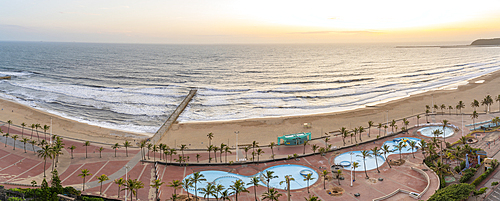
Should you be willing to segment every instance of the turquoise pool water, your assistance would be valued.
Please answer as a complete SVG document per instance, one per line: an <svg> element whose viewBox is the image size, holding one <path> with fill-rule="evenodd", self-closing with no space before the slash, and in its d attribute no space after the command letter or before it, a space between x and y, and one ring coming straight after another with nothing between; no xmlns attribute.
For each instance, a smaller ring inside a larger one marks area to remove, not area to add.
<svg viewBox="0 0 500 201"><path fill-rule="evenodd" d="M203 174L206 181L199 182L197 183L198 193L197 191L198 196L203 197L204 194L198 189L202 188L206 188L208 182L212 182L217 185L219 184L223 185L225 189L229 189L233 182L239 179L243 181L246 185L244 187L249 188L254 185L248 185L252 177L256 176L260 178L264 179L264 174L268 171L274 171L273 175L278 176L278 177L271 180L269 184L270 188L285 189L286 187L286 183L280 185L279 183L284 180L284 176L291 175L295 180L290 183L290 189L294 190L308 187L307 186L307 181L304 181L304 176L301 175L301 171L302 172L312 173L313 180L309 181L310 186L314 184L318 180L319 176L317 172L310 168L305 166L288 164L286 165L281 165L270 167L254 175L248 176L241 175L227 172L223 171L202 171L199 173ZM194 187L186 190L194 196L195 191ZM258 185L267 186L268 185L261 181ZM185 176L185 178L192 177L192 174ZM214 198L214 196L208 196L206 197Z"/></svg>
<svg viewBox="0 0 500 201"><path fill-rule="evenodd" d="M355 171L364 171L365 165L366 162L366 170L371 170L377 168L377 162L379 167L385 163L385 159L383 154L381 154L377 157L371 156L372 157L367 157L363 163L363 158L361 155L361 151L353 151L341 154L334 159L334 163L338 165L343 165L345 170L350 170L351 166L351 153L352 153L352 162L359 162L359 167ZM406 146L407 147L402 149L401 153L412 153L411 149L408 144L409 141L421 141L417 138L403 137L404 138L396 138L393 140L384 142L384 145L389 145L394 152L386 154L388 155L395 154L399 154L399 150L395 146L400 142L398 141L403 141ZM415 152L419 149L417 148L412 151ZM370 155L374 153L370 151Z"/></svg>
<svg viewBox="0 0 500 201"><path fill-rule="evenodd" d="M419 133L423 135L429 137L435 137L433 133L435 130L439 130L444 133L443 134L436 136L442 138L446 137L446 138L451 136L454 134L454 130L452 128L446 127L443 131L443 127L441 126L427 126L429 127L425 127L418 130Z"/></svg>

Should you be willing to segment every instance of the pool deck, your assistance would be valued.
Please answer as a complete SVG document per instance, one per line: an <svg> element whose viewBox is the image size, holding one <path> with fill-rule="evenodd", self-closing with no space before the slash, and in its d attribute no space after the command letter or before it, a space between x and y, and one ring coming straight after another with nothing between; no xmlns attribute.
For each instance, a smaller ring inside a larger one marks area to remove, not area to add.
<svg viewBox="0 0 500 201"><path fill-rule="evenodd" d="M58 169L60 177L64 186L73 186L80 190L82 185L82 178L77 176L83 168L87 169L94 175L87 178L86 190L84 194L98 195L100 186L94 177L105 173L112 179L103 183L103 196L110 198L117 198L118 186L111 181L116 178L125 177L124 165L128 164L131 168L128 173L132 178L141 180L144 184L144 188L139 190L138 195L139 200L152 200L154 196L154 189L149 186L154 175L154 164L140 162L139 148L129 148L127 158L123 147L117 151L117 157L114 157L114 150L106 146L101 159L97 150L101 145L92 145L88 147L88 158L85 158L85 149L82 142L64 139L65 146L64 155L60 156ZM427 185L427 181L421 174L410 168L426 169L422 164L423 157L420 150L414 154L403 154L402 158L407 162L401 166L391 168L385 163L379 168L381 172L377 173L377 169L367 171L368 177L377 179L383 177L383 181L372 183L365 179L365 174L362 169L355 172L356 181L350 186L350 171L342 171L346 180L341 180L339 185L337 180L326 181L326 188L337 186L343 187L347 191L340 197L329 196L323 188L323 177L311 186L309 194L318 196L322 200L371 200L388 194L399 188L414 192L421 192ZM347 152L370 149L375 146L380 147L384 142L400 137L412 137L429 139L416 133L417 128L413 128L406 134L401 134L372 142L328 153L324 156L316 155L304 157L299 160L293 159L255 164L237 164L229 165L212 163L202 166L190 165L186 167L158 165L159 178L167 184L173 180L179 180L194 172L208 170L219 170L249 176L273 166L285 164L295 164L309 167L320 173L325 169L329 171L336 155ZM24 152L20 142L16 142L16 150L13 150L12 138L8 138L7 148L4 141L0 141L0 182L8 188L15 187L24 187L16 184L23 184L28 185L34 179L39 185L43 177L43 160L37 157L32 151ZM305 146L288 146L274 147L275 158L282 158L295 154L302 155ZM429 122L440 122L444 119L461 128L461 115L444 115L433 115L429 117ZM190 157L189 164L196 164L196 153L201 155L199 163L208 163L208 154L204 151L192 151L184 151L185 155ZM498 151L500 146L492 146L489 150L486 143L491 140L488 134L486 137L480 137L479 142L471 146L483 147L489 154L494 155ZM433 194L438 185L438 179L432 171L426 171L431 180L428 192L420 200L426 200ZM302 200L309 195L306 188L292 191L292 200ZM161 200L169 199L173 192L173 188L161 186ZM237 200L254 200L254 187L248 189L251 193L242 193ZM404 193L399 193L385 200L415 200ZM324 147L326 143L322 140L315 140L305 147L306 154L312 153L311 145L315 144ZM328 143L335 147L341 147L343 143L341 137L335 135ZM271 149L267 147L261 147L265 153L260 156L261 161L271 159ZM447 142L455 142L462 136L459 130L452 136L446 139ZM499 113L493 114L481 114L476 122L490 119ZM11 127L9 133L21 136L21 129ZM380 132L377 128L371 127L371 140ZM51 177L50 173L52 161L47 160L47 178ZM260 186L257 189L257 196L261 195L266 191L266 187ZM71 144L77 146L72 160L69 148ZM236 152L227 155L228 161L234 161L236 157ZM464 124L471 124L470 117L464 115ZM389 155L389 160L394 160L400 158L398 154ZM238 153L240 158L245 158L245 153L241 148ZM416 118L409 118L410 125L416 125ZM279 200L286 200L286 191L279 190L284 196ZM368 140L366 131L363 135L363 141ZM346 145L351 145L350 138L346 138ZM215 137L213 144L221 143ZM6 131L8 126L2 125L2 130ZM32 133L25 130L25 137ZM355 197L354 193L360 193L361 197ZM150 160L153 160L153 153L150 153ZM424 115L420 122L426 121ZM176 192L185 193L182 189ZM125 194L122 190L120 198ZM401 128L401 121L397 124ZM247 157L251 157L250 150ZM382 136L385 131L381 129ZM159 153L155 157L159 159ZM464 131L464 135L468 133Z"/></svg>

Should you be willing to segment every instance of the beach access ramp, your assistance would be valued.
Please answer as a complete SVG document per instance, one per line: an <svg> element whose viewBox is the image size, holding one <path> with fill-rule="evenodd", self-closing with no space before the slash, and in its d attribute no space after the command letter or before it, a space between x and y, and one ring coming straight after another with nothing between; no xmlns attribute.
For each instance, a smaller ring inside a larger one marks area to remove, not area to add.
<svg viewBox="0 0 500 201"><path fill-rule="evenodd" d="M172 125L177 119L184 110L197 92L197 89L191 89L188 94L176 109L169 117L165 122L150 140L151 142L155 144L159 142L164 135L165 135Z"/></svg>

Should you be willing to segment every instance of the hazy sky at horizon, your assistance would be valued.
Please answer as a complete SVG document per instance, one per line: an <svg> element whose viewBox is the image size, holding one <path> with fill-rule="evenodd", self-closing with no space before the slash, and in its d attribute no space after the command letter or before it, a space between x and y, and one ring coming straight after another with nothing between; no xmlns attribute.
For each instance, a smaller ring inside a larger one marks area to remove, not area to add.
<svg viewBox="0 0 500 201"><path fill-rule="evenodd" d="M137 43L182 43L195 44L228 43L344 43L393 42L397 43L449 41L471 41L477 38L485 38L500 37L500 0L479 0L466 2L431 0L410 1L390 0L367 1L363 0L343 1L334 0L326 1L321 0L311 1L256 0L250 1L224 0L185 0L181 1L161 0L145 0L141 1L125 0L36 0L0 0L0 41L37 41L82 42Z"/></svg>

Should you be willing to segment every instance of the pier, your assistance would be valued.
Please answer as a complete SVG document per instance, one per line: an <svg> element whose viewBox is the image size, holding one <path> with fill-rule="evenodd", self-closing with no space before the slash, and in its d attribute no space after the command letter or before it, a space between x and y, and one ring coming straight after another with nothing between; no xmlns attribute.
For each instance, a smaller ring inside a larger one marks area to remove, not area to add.
<svg viewBox="0 0 500 201"><path fill-rule="evenodd" d="M163 136L167 133L171 126L177 119L184 110L197 92L197 89L191 89L188 94L176 109L169 117L165 122L150 140L151 141L156 144L156 143L160 141Z"/></svg>

